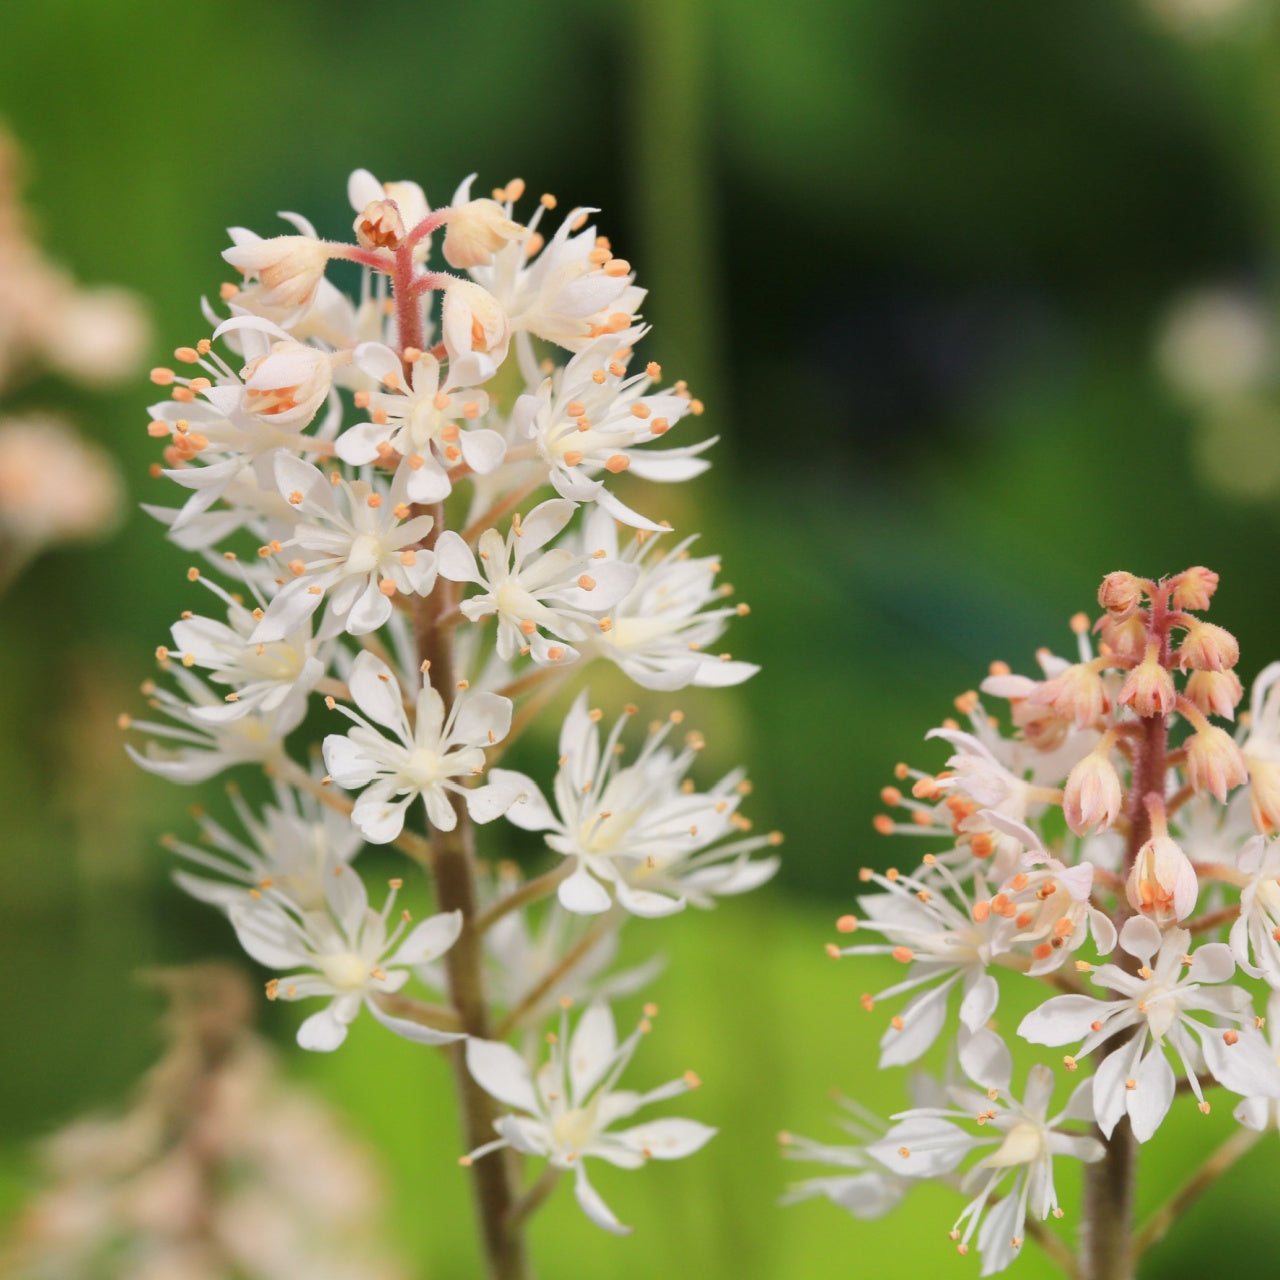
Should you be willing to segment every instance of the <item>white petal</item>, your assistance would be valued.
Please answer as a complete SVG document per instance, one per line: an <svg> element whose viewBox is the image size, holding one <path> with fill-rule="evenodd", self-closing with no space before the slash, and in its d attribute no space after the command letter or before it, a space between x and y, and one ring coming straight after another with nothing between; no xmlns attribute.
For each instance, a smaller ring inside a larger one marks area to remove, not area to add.
<svg viewBox="0 0 1280 1280"><path fill-rule="evenodd" d="M506 441L500 433L486 429L478 429L462 433L459 443L464 460L473 471L479 474L486 474L494 470L502 462L506 452Z"/></svg>
<svg viewBox="0 0 1280 1280"><path fill-rule="evenodd" d="M893 1126L882 1139L867 1145L866 1151L893 1173L908 1177L936 1177L950 1173L973 1148L974 1142L967 1134L949 1121L931 1117L910 1117Z"/></svg>
<svg viewBox="0 0 1280 1280"><path fill-rule="evenodd" d="M505 738L511 724L513 705L509 699L497 694L488 692L469 693L461 699L449 741L477 746L488 746Z"/></svg>
<svg viewBox="0 0 1280 1280"><path fill-rule="evenodd" d="M577 508L577 504L565 499L556 498L545 501L531 510L521 523L522 532L519 543L525 555L543 546L564 528Z"/></svg>
<svg viewBox="0 0 1280 1280"><path fill-rule="evenodd" d="M967 990L960 1005L959 1016L963 1025L973 1032L983 1027L994 1013L998 1004L999 996L999 988L995 978L991 975L985 973L980 975Z"/></svg>
<svg viewBox="0 0 1280 1280"><path fill-rule="evenodd" d="M993 1031L983 1028L965 1038L959 1053L960 1065L971 1080L985 1088L1008 1089L1012 1073L1012 1056L1005 1042Z"/></svg>
<svg viewBox="0 0 1280 1280"><path fill-rule="evenodd" d="M297 1042L302 1048L314 1051L327 1052L337 1049L346 1039L348 1032L347 1025L336 1019L331 1006L305 1019L297 1031Z"/></svg>
<svg viewBox="0 0 1280 1280"><path fill-rule="evenodd" d="M473 1078L490 1095L508 1105L535 1116L541 1113L534 1090L528 1065L516 1050L504 1043L469 1037L466 1047L467 1066Z"/></svg>
<svg viewBox="0 0 1280 1280"><path fill-rule="evenodd" d="M609 910L612 900L608 890L579 863L578 869L558 886L558 898L564 909L577 914L599 914Z"/></svg>
<svg viewBox="0 0 1280 1280"><path fill-rule="evenodd" d="M1123 1047L1112 1053L1098 1066L1093 1078L1093 1102L1096 1121L1103 1134L1109 1139L1116 1125L1125 1113L1128 1091L1125 1083L1127 1075L1129 1055Z"/></svg>
<svg viewBox="0 0 1280 1280"><path fill-rule="evenodd" d="M462 928L462 917L460 911L436 914L417 924L402 942L393 955L385 961L385 967L414 966L426 963L437 958L448 950L456 940Z"/></svg>
<svg viewBox="0 0 1280 1280"><path fill-rule="evenodd" d="M402 703L400 685L394 674L384 662L368 650L362 650L353 663L348 678L348 683L353 699L361 711L374 722L398 733L405 739L409 737L407 720Z"/></svg>
<svg viewBox="0 0 1280 1280"><path fill-rule="evenodd" d="M615 1133L614 1137L634 1145L651 1159L677 1159L694 1153L707 1143L718 1131L714 1128L689 1119L667 1118L640 1125Z"/></svg>
<svg viewBox="0 0 1280 1280"><path fill-rule="evenodd" d="M322 750L326 769L336 784L347 789L357 789L365 786L373 779L378 767L377 762L373 760L359 747L346 736L333 734L325 737Z"/></svg>
<svg viewBox="0 0 1280 1280"><path fill-rule="evenodd" d="M1173 1072L1163 1052L1157 1048L1149 1052L1136 1073L1134 1090L1127 1090L1127 1108L1135 1138L1140 1143L1148 1141L1155 1133L1168 1112L1174 1096L1176 1084Z"/></svg>
<svg viewBox="0 0 1280 1280"><path fill-rule="evenodd" d="M453 1042L465 1038L463 1033L447 1032L424 1026L409 1020L391 1016L378 1007L377 1002L369 998L365 1005L376 1020L393 1033L411 1042L430 1045L437 1045Z"/></svg>
<svg viewBox="0 0 1280 1280"><path fill-rule="evenodd" d="M1212 984L1227 982L1235 973L1235 962L1230 948L1227 944L1211 943L1200 946L1192 955L1192 963L1186 975L1186 981Z"/></svg>
<svg viewBox="0 0 1280 1280"><path fill-rule="evenodd" d="M1137 915L1130 918L1122 928L1120 936L1120 946L1132 955L1146 963L1159 951L1163 939L1160 930L1156 924L1144 916Z"/></svg>
<svg viewBox="0 0 1280 1280"><path fill-rule="evenodd" d="M508 820L521 829L532 831L543 831L560 826L557 819L534 781L525 774L510 770L495 768L488 773L488 786L482 790L494 791L494 803L505 801L506 806L503 810Z"/></svg>
<svg viewBox="0 0 1280 1280"><path fill-rule="evenodd" d="M620 1223L588 1181L584 1166L579 1164L576 1172L575 1195L580 1205L589 1218L597 1225L614 1234L622 1235L629 1234L633 1229Z"/></svg>
<svg viewBox="0 0 1280 1280"><path fill-rule="evenodd" d="M616 1028L612 1014L607 1004L602 1001L594 1001L580 1016L570 1041L568 1059L572 1096L576 1100L582 1100L603 1077L610 1065L617 1048Z"/></svg>
<svg viewBox="0 0 1280 1280"><path fill-rule="evenodd" d="M902 1031L890 1026L881 1038L880 1068L906 1065L916 1060L933 1044L945 1023L950 984L945 983L919 994L902 1009Z"/></svg>
<svg viewBox="0 0 1280 1280"><path fill-rule="evenodd" d="M1092 1023L1100 1018L1105 1011L1107 1002L1083 995L1065 995L1051 998L1025 1016L1018 1027L1018 1034L1029 1043L1047 1045L1061 1045L1082 1039L1090 1033Z"/></svg>
<svg viewBox="0 0 1280 1280"><path fill-rule="evenodd" d="M452 530L443 530L440 535L435 546L438 573L451 581L482 583L484 580L478 572L475 557L467 544L458 533Z"/></svg>
<svg viewBox="0 0 1280 1280"><path fill-rule="evenodd" d="M619 904L631 914L644 918L658 918L676 913L684 909L687 901L682 897L674 897L647 890L639 890L632 887L620 878L615 882L615 890Z"/></svg>
<svg viewBox="0 0 1280 1280"><path fill-rule="evenodd" d="M376 844L386 844L397 838L403 829L406 809L414 796L410 795L395 802L379 798L370 798L367 794L356 803L351 816L354 824L368 842Z"/></svg>
<svg viewBox="0 0 1280 1280"><path fill-rule="evenodd" d="M229 917L240 944L251 957L268 968L287 969L303 963L305 957L300 953L292 932L284 925L275 909L265 906L241 905L230 908Z"/></svg>

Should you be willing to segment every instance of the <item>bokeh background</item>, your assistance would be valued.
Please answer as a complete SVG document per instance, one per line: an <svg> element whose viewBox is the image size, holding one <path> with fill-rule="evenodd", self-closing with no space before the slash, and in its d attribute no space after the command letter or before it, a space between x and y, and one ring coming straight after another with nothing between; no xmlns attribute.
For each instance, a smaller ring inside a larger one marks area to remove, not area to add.
<svg viewBox="0 0 1280 1280"><path fill-rule="evenodd" d="M649 356L690 379L720 440L714 472L672 497L671 513L715 551L753 614L731 630L733 653L765 668L742 689L684 702L709 737L707 772L749 761L756 786L750 815L789 837L778 883L716 912L658 923L628 946L667 954L662 1025L636 1066L654 1082L692 1065L707 1083L691 1111L724 1131L697 1159L598 1181L636 1236L614 1241L582 1219L566 1193L536 1223L534 1253L557 1280L673 1274L759 1280L978 1273L945 1238L960 1201L925 1189L882 1224L859 1224L823 1202L775 1209L787 1180L810 1171L776 1158L775 1129L832 1138L832 1088L885 1112L904 1104L900 1074L875 1072L875 1026L856 1001L880 976L824 962L833 917L851 906L859 866L907 856L871 832L878 791L898 759L940 764L922 736L997 657L1028 670L1038 645L1069 646L1068 620L1113 568L1155 575L1205 562L1223 575L1212 616L1241 637L1245 681L1280 652L1276 561L1280 546L1280 16L1272 0L990 0L977 7L944 0L720 0L423 2L46 0L0 18L0 116L26 151L30 218L49 254L85 281L128 285L152 310L155 361L205 333L197 302L224 278L225 226L275 232L277 209L301 210L326 234L346 231L345 175L354 167L420 180L437 203L474 169L484 190L517 175L566 202L601 206L600 226L651 289ZM109 544L47 554L0 601L0 1208L16 1211L33 1179L28 1144L80 1112L122 1098L159 1050L159 996L132 980L140 967L232 953L229 929L171 887L159 835L182 826L195 795L144 776L125 761L116 727L189 593L183 557L138 513ZM341 1054L286 1059L377 1146L392 1178L391 1238L425 1277L476 1275L444 1062L361 1026ZM1210 1274L1226 1238L1239 1256L1276 1247L1277 1141L1268 1139L1152 1256L1149 1276ZM5 408L59 405L119 458L134 502L170 500L149 475L144 373L107 396L40 377ZM1140 1204L1153 1208L1227 1129L1225 1096L1213 1116L1170 1123L1144 1153ZM271 1007L263 1030L289 1052L289 1013ZM1052 1274L1028 1244L1020 1274Z"/></svg>

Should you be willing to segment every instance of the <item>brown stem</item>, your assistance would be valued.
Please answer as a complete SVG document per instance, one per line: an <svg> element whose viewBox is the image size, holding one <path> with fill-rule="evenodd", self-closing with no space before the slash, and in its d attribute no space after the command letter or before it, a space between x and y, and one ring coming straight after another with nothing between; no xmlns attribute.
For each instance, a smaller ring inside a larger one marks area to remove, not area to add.
<svg viewBox="0 0 1280 1280"><path fill-rule="evenodd" d="M480 913L475 920L475 930L482 935L495 923L510 912L550 895L575 867L572 859L565 859L561 864L543 875L528 881Z"/></svg>
<svg viewBox="0 0 1280 1280"><path fill-rule="evenodd" d="M470 1037L493 1039L484 984L481 936L476 927L478 907L476 890L474 832L463 796L451 794L457 823L451 832L437 831L434 838L437 903L441 911L459 911L463 920L459 937L444 956L449 995L461 1027ZM516 1197L516 1156L507 1148L470 1165L474 1198L490 1280L531 1280L521 1223L511 1217ZM453 593L442 583L416 607L415 628L418 656L448 710L456 695L452 629L439 625L440 618L449 611ZM500 1111L497 1103L470 1077L462 1044L449 1050L468 1150L492 1141ZM433 541L443 527L443 504L434 509Z"/></svg>
<svg viewBox="0 0 1280 1280"><path fill-rule="evenodd" d="M454 1032L462 1030L456 1009L421 1001L396 993L381 993L378 997L379 1006L388 1013L436 1030Z"/></svg>
<svg viewBox="0 0 1280 1280"><path fill-rule="evenodd" d="M1240 915L1240 905L1238 903L1206 914L1186 922L1183 926L1194 935L1200 934L1234 921Z"/></svg>

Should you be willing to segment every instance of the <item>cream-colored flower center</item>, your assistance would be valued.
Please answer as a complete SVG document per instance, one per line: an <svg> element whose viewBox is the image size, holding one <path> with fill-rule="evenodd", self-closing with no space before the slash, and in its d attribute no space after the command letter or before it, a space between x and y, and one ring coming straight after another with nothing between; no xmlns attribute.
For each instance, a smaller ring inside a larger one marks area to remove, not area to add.
<svg viewBox="0 0 1280 1280"><path fill-rule="evenodd" d="M339 991L354 991L364 986L369 975L367 967L363 959L354 952L345 951L327 955L321 958L321 970L332 985Z"/></svg>

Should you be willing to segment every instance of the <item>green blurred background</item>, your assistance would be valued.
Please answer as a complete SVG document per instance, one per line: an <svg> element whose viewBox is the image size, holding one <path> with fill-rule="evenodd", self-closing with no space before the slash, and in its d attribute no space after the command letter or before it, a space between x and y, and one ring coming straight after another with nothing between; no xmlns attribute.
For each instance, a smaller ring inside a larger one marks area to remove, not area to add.
<svg viewBox="0 0 1280 1280"><path fill-rule="evenodd" d="M617 1242L587 1224L565 1193L533 1228L545 1275L790 1278L978 1273L976 1258L957 1262L945 1234L960 1203L930 1188L882 1224L860 1225L826 1204L772 1207L797 1167L776 1159L776 1128L829 1138L832 1087L886 1112L904 1103L900 1073L875 1073L874 1028L856 1003L881 977L823 962L832 918L851 905L859 865L913 857L870 832L878 794L896 761L941 762L920 740L997 656L1028 670L1037 645L1068 648L1067 619L1116 567L1154 575L1205 562L1223 575L1213 616L1241 637L1245 680L1280 653L1275 563L1280 541L1280 411L1269 317L1280 302L1280 25L1273 0L989 0L978 7L945 0L689 0L343 4L330 0L175 5L147 0L46 0L0 18L0 113L28 154L31 216L48 251L85 281L130 285L153 308L157 359L206 332L196 303L222 280L226 225L273 234L277 209L299 210L335 236L349 226L344 179L353 167L419 180L438 204L474 169L482 191L520 174L535 192L602 207L601 227L651 290L647 351L705 398L717 467L668 503L679 527L698 528L753 612L729 633L734 654L765 666L743 689L682 701L710 738L706 775L746 760L757 783L750 816L789 837L778 884L714 913L631 927L629 949L667 953L662 1025L636 1066L653 1083L692 1065L708 1084L690 1111L724 1130L695 1160L598 1180L636 1237ZM158 1051L158 998L130 979L139 966L232 952L226 926L171 888L158 835L184 826L193 794L143 776L124 759L115 725L190 593L183 557L139 514L110 545L47 555L0 603L0 937L7 981L0 983L0 1180L10 1208L28 1183L27 1143L88 1107L119 1099ZM431 1277L476 1274L444 1063L361 1026L341 1054L290 1061L381 1147L396 1180L396 1231ZM1271 1194L1278 1144L1271 1138L1152 1257L1151 1276L1205 1274L1227 1234L1240 1254L1278 1243ZM1253 307L1262 356L1246 377L1206 394L1172 338L1163 375L1153 352L1178 300L1209 286ZM172 500L147 474L146 378L104 398L44 380L23 389L18 405L61 404L122 460L135 502ZM1212 1116L1173 1123L1146 1150L1140 1203L1152 1207L1226 1130L1227 1098ZM272 1007L265 1030L287 1046L289 1013ZM1050 1274L1029 1244L1021 1275Z"/></svg>

